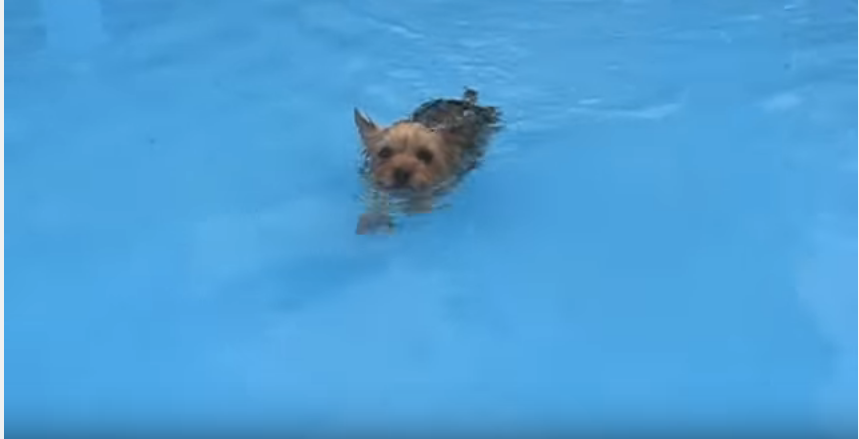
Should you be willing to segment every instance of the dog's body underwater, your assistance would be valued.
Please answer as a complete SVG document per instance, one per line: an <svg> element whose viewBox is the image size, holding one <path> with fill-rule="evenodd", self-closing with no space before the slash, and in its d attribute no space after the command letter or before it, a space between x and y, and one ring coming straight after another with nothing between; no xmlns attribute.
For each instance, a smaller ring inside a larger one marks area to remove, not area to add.
<svg viewBox="0 0 859 439"><path fill-rule="evenodd" d="M477 92L468 88L460 99L436 99L425 103L416 109L408 119L397 122L388 127L379 127L356 109L354 115L363 145L364 160L361 172L368 189L368 210L361 216L357 228L359 234L392 229L391 209L400 209L407 214L432 211L435 199L447 192L468 172L478 166L492 134L500 128L500 112L497 108L477 105Z"/></svg>

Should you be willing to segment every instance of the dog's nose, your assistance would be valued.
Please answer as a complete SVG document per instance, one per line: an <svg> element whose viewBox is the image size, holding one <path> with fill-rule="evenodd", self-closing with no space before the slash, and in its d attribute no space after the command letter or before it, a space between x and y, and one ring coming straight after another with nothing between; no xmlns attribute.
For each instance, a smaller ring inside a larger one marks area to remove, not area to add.
<svg viewBox="0 0 859 439"><path fill-rule="evenodd" d="M405 185L409 180L411 176L411 171L399 168L398 168L394 170L393 176L395 184L399 186Z"/></svg>

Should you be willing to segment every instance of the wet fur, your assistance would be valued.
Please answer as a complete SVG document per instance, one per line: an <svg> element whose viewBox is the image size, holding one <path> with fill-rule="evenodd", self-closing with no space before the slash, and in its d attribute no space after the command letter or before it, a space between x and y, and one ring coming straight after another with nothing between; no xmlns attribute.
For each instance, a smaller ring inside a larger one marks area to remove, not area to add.
<svg viewBox="0 0 859 439"><path fill-rule="evenodd" d="M388 127L380 127L356 108L353 115L363 144L364 164L361 172L370 192L368 209L360 218L357 229L358 234L370 233L381 229L389 231L394 227L390 214L394 204L403 204L405 213L420 213L432 211L436 198L446 192L463 176L478 165L491 135L500 128L500 113L496 108L477 105L477 92L467 89L461 99L437 99L424 103L407 119L396 122Z"/></svg>

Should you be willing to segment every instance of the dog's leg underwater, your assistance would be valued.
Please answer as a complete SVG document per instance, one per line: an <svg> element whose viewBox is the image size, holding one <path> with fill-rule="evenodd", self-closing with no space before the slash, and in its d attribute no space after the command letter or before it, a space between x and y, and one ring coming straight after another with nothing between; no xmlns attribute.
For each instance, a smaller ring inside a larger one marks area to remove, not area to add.
<svg viewBox="0 0 859 439"><path fill-rule="evenodd" d="M417 214L428 213L434 209L434 205L432 196L424 194L420 194L410 198L407 204L406 208L406 212L411 215Z"/></svg>
<svg viewBox="0 0 859 439"><path fill-rule="evenodd" d="M394 227L393 218L390 216L387 196L383 194L373 193L369 208L359 218L356 229L356 233L361 235L379 232L393 233Z"/></svg>

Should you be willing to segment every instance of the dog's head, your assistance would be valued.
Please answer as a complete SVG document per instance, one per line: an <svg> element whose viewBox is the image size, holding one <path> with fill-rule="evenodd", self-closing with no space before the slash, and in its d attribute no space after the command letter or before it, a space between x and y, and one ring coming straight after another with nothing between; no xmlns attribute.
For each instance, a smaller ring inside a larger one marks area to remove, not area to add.
<svg viewBox="0 0 859 439"><path fill-rule="evenodd" d="M354 115L368 161L373 182L379 189L393 191L425 191L448 178L455 168L457 157L447 143L444 133L432 130L420 124L412 122L399 122L387 127L380 127L356 109Z"/></svg>

